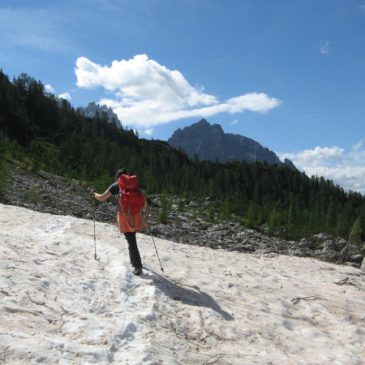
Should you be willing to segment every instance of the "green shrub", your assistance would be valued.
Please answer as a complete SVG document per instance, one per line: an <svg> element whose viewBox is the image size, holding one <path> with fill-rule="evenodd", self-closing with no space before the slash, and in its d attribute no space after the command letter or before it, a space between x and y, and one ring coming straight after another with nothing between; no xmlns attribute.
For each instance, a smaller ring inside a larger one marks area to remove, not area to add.
<svg viewBox="0 0 365 365"><path fill-rule="evenodd" d="M36 186L32 187L25 193L24 198L25 201L34 204L38 204L41 200L41 195L39 187L34 187Z"/></svg>
<svg viewBox="0 0 365 365"><path fill-rule="evenodd" d="M163 195L161 199L161 209L159 215L159 222L163 224L167 224L167 222L168 216L171 210L172 205L171 201L167 196Z"/></svg>

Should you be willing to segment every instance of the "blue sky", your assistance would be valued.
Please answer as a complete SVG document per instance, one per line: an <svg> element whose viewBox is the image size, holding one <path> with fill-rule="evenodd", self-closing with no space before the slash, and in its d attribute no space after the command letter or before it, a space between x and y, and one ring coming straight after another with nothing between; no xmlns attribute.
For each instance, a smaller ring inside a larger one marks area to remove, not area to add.
<svg viewBox="0 0 365 365"><path fill-rule="evenodd" d="M284 157L292 159L297 166L309 175L320 175L333 180L345 188L365 192L365 0L178 0L95 0L63 1L1 0L0 5L0 68L12 78L24 72L43 82L51 92L69 99L73 106L83 106L92 101L101 102L112 107L124 125L137 129L141 137L167 140L175 130L205 118L211 123L220 123L226 132L241 134L254 139Z"/></svg>

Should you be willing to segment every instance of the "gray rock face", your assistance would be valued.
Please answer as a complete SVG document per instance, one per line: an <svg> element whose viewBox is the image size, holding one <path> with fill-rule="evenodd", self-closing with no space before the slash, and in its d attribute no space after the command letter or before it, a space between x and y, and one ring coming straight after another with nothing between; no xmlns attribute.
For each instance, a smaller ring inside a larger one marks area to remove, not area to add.
<svg viewBox="0 0 365 365"><path fill-rule="evenodd" d="M168 141L171 146L184 150L191 158L197 157L201 160L207 160L223 162L227 162L236 160L249 162L260 161L267 162L268 164L284 164L293 169L295 169L294 165L289 159L282 163L279 158L275 153L252 139L236 134L225 133L220 125L216 124L212 125L208 123L204 118L201 121L183 129L176 130Z"/></svg>
<svg viewBox="0 0 365 365"><path fill-rule="evenodd" d="M293 170L297 170L293 162L290 160L286 158L284 160L284 164L288 167Z"/></svg>
<svg viewBox="0 0 365 365"><path fill-rule="evenodd" d="M84 116L91 118L95 117L98 112L100 116L101 116L105 117L110 123L114 122L119 129L123 126L118 118L118 117L113 111L110 107L109 109L106 105L101 105L94 103L96 102L91 102L84 108L82 107L78 108Z"/></svg>

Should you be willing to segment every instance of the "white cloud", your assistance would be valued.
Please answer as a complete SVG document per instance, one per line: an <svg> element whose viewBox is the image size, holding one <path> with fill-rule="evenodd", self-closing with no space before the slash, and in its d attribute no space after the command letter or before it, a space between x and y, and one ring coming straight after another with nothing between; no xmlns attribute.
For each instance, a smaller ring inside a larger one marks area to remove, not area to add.
<svg viewBox="0 0 365 365"><path fill-rule="evenodd" d="M65 92L65 93L60 94L59 93L58 98L63 99L70 101L71 101L71 96L69 92Z"/></svg>
<svg viewBox="0 0 365 365"><path fill-rule="evenodd" d="M55 90L50 84L46 84L45 87L45 91L49 93L54 93L55 91Z"/></svg>
<svg viewBox="0 0 365 365"><path fill-rule="evenodd" d="M364 142L360 141L348 150L338 147L315 147L314 149L301 151L290 153L277 153L281 159L287 158L293 161L297 168L303 171L309 176L322 176L327 179L333 180L337 184L341 186L347 191L352 190L365 194L365 150L362 148Z"/></svg>
<svg viewBox="0 0 365 365"><path fill-rule="evenodd" d="M151 136L153 134L154 130L153 128L148 128L150 129L146 129L142 131L142 133L148 136Z"/></svg>
<svg viewBox="0 0 365 365"><path fill-rule="evenodd" d="M328 55L329 54L330 46L330 42L328 41L321 41L319 47L319 49L320 53L324 55Z"/></svg>
<svg viewBox="0 0 365 365"><path fill-rule="evenodd" d="M365 5L360 5L359 8L360 11L364 13L365 13Z"/></svg>
<svg viewBox="0 0 365 365"><path fill-rule="evenodd" d="M192 117L208 117L220 113L226 113L233 114L242 112L246 110L254 112L266 112L280 105L280 100L270 97L263 93L250 93L231 98L221 103L215 96L205 93L202 87L195 87L190 84L179 70L171 70L142 54L128 60L113 61L111 66L102 66L91 61L85 57L77 58L75 71L77 78L77 86L90 89L101 87L107 91L114 94L114 98L104 98L99 102L112 108L124 124L146 128L180 119Z"/></svg>
<svg viewBox="0 0 365 365"><path fill-rule="evenodd" d="M353 146L352 147L350 154L351 158L358 163L364 163L365 159L365 149L361 149L363 146L363 140L360 140L358 143Z"/></svg>
<svg viewBox="0 0 365 365"><path fill-rule="evenodd" d="M360 150L363 145L363 140L360 140L359 142L352 146L352 150L353 152L357 152L360 151Z"/></svg>
<svg viewBox="0 0 365 365"><path fill-rule="evenodd" d="M303 166L319 166L325 163L330 163L331 161L335 161L339 159L343 155L344 151L342 148L336 147L316 147L310 150L306 150L294 153L282 154L283 158L286 158L296 160L299 165Z"/></svg>

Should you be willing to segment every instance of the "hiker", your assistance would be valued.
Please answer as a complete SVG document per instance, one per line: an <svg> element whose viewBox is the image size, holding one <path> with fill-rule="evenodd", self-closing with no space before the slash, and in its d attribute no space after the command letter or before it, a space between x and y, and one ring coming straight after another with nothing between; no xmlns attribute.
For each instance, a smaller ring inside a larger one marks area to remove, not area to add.
<svg viewBox="0 0 365 365"><path fill-rule="evenodd" d="M128 243L130 262L134 269L133 272L136 276L142 274L142 263L136 239L136 232L147 226L144 217L147 207L147 201L142 190L140 189L136 176L129 176L126 167L117 171L115 175L116 182L113 183L103 194L99 194L92 190L90 194L100 201L104 201L113 196L118 195L118 202L117 219L120 232L123 233Z"/></svg>

